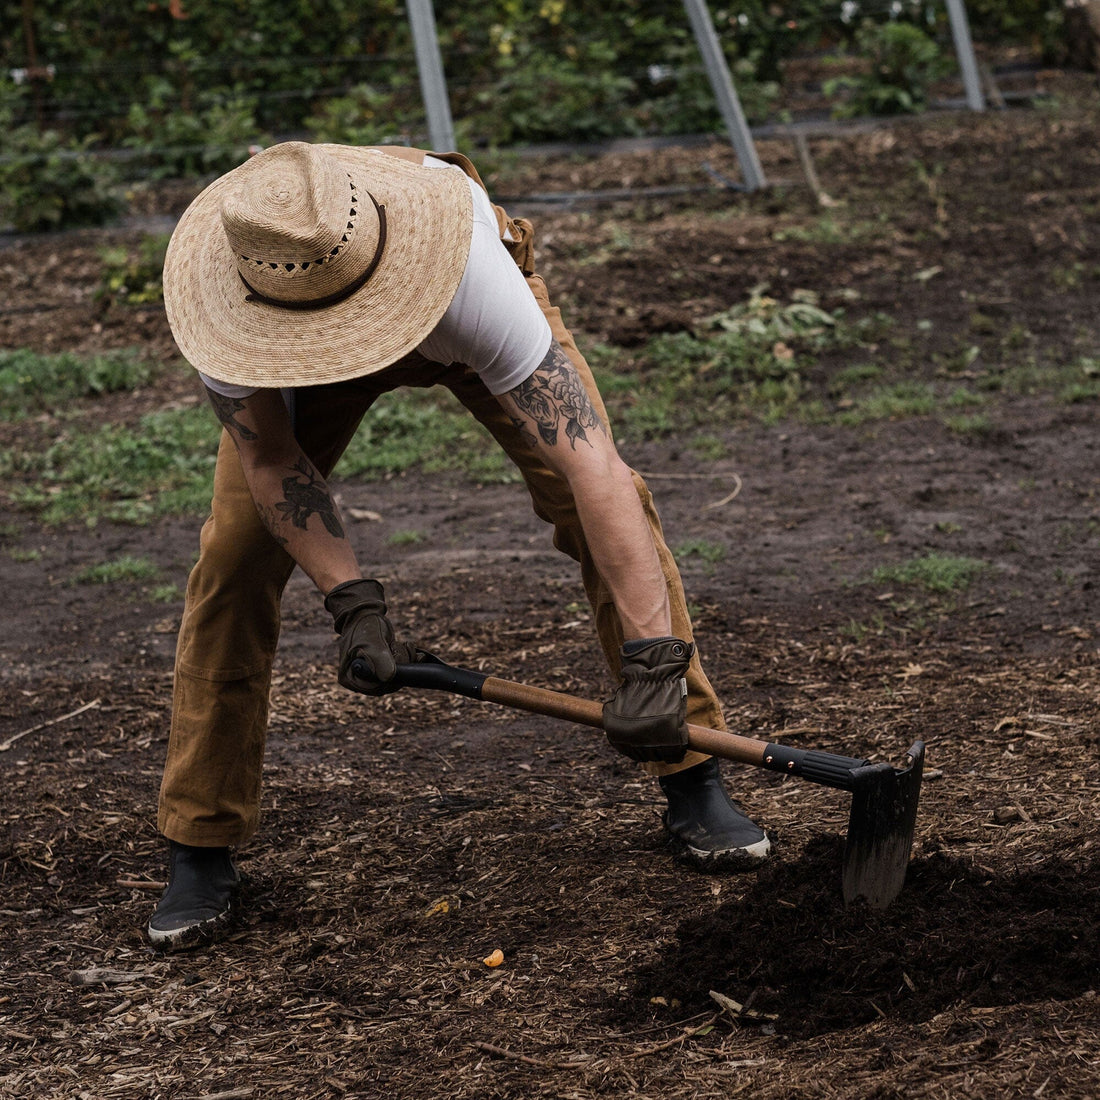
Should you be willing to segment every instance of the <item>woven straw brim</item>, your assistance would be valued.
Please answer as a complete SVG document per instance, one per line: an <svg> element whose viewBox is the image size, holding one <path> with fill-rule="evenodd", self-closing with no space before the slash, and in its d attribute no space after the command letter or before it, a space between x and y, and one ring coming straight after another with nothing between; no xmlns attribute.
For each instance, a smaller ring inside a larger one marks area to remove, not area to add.
<svg viewBox="0 0 1100 1100"><path fill-rule="evenodd" d="M342 302L315 310L296 310L250 301L221 221L221 200L236 183L232 172L211 184L190 204L171 237L164 268L164 296L169 323L182 354L198 370L218 381L265 388L322 384L368 375L391 365L415 348L436 326L452 300L467 264L472 230L472 199L468 178L460 171L419 165L379 151L324 144L319 147L341 159L359 187L386 207L387 237L382 258L366 285Z"/></svg>

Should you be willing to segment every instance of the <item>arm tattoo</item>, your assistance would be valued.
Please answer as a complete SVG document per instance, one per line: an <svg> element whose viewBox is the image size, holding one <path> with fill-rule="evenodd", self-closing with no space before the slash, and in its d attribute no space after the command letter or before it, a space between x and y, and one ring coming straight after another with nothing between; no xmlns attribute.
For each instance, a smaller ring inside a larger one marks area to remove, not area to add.
<svg viewBox="0 0 1100 1100"><path fill-rule="evenodd" d="M537 445L537 438L527 429L527 423L522 417L511 416L510 419L514 427L522 439L527 448L533 450Z"/></svg>
<svg viewBox="0 0 1100 1100"><path fill-rule="evenodd" d="M303 457L294 466L295 475L282 480L284 500L275 505L275 509L282 514L283 519L289 519L293 526L302 530L307 528L309 518L315 514L319 515L328 533L336 538L345 538L345 532L336 511L335 505L325 483Z"/></svg>
<svg viewBox="0 0 1100 1100"><path fill-rule="evenodd" d="M559 429L563 426L571 447L575 450L577 439L588 442L587 430L607 431L595 410L574 367L556 340L552 340L549 351L531 376L510 392L518 408L533 420L541 438L549 446L556 446Z"/></svg>
<svg viewBox="0 0 1100 1100"><path fill-rule="evenodd" d="M284 549L288 548L289 540L278 531L279 518L274 509L269 506L261 504L257 502L256 507L261 520L273 539Z"/></svg>
<svg viewBox="0 0 1100 1100"><path fill-rule="evenodd" d="M224 396L207 388L207 392L216 416L226 429L235 434L242 440L254 440L258 438L257 434L236 419L235 414L244 408L244 402L238 399Z"/></svg>

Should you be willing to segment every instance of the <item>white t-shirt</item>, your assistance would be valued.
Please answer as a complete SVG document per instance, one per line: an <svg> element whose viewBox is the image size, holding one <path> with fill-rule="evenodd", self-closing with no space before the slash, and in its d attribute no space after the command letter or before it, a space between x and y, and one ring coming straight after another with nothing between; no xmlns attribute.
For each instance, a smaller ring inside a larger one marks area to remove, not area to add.
<svg viewBox="0 0 1100 1100"><path fill-rule="evenodd" d="M415 349L428 359L442 364L461 363L474 369L494 396L507 392L528 378L544 358L551 342L551 329L522 274L501 241L494 211L485 191L470 178L469 182L473 198L473 231L468 262L454 298L435 329ZM251 395L257 389L218 381L200 373L203 383L217 394L238 399ZM426 157L424 163L432 167L462 172L461 168L434 157Z"/></svg>

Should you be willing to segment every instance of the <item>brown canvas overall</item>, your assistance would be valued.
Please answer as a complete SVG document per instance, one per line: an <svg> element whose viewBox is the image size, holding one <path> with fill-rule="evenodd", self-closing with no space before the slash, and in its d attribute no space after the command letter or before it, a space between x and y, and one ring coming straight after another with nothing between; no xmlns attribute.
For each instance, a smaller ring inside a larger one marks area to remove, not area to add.
<svg viewBox="0 0 1100 1100"><path fill-rule="evenodd" d="M200 556L190 576L177 646L171 731L160 795L158 827L169 839L202 846L238 845L252 835L258 826L271 675L280 627L280 598L295 563L267 532L257 515L232 439L223 431L218 452L211 512L200 534ZM295 432L307 456L326 477L330 473L367 410L379 396L398 387L446 386L494 437L521 471L537 515L554 526L553 544L578 562L598 635L612 671L617 673L623 632L610 593L592 562L569 487L528 448L505 411L472 370L460 364L441 366L414 352L387 369L359 380L295 390ZM590 371L535 269L532 226L495 206L503 240L524 275L555 336L577 369L595 408L607 423L606 411ZM650 492L638 474L633 478L650 524L668 588L674 635L691 640L692 633L679 571L665 542ZM689 671L688 720L724 729L719 702L696 657ZM706 758L691 752L680 765L642 765L652 775L671 774ZM471 162L458 154L441 154L480 183ZM386 152L421 161L424 151L386 147Z"/></svg>

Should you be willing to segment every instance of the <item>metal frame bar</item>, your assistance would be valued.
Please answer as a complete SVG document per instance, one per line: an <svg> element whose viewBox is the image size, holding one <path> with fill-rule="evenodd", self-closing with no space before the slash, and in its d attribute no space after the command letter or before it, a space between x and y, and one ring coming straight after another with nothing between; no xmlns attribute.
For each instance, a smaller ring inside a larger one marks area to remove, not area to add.
<svg viewBox="0 0 1100 1100"><path fill-rule="evenodd" d="M454 151L456 146L454 131L437 33L432 0L406 0L412 33L420 83L428 120L429 138L433 150L441 152Z"/></svg>

